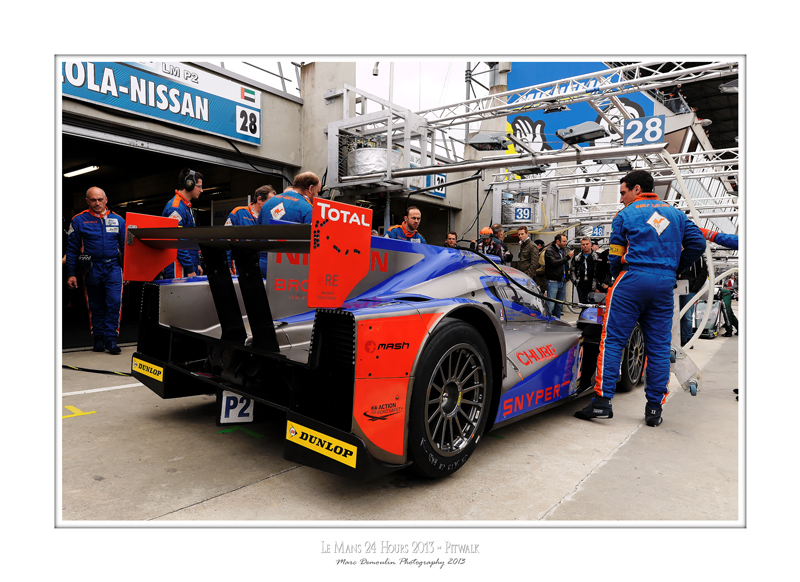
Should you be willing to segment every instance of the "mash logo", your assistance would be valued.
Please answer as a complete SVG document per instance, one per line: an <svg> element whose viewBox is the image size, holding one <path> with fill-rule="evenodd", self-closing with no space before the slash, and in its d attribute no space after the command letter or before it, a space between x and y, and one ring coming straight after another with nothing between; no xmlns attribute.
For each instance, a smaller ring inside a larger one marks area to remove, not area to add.
<svg viewBox="0 0 800 582"><path fill-rule="evenodd" d="M357 451L356 447L344 442L290 421L287 421L287 428L286 439L293 443L328 457L351 467L355 468L356 464L356 455Z"/></svg>
<svg viewBox="0 0 800 582"><path fill-rule="evenodd" d="M648 220L647 223L655 229L659 236L663 233L670 224L670 221L655 211Z"/></svg>
<svg viewBox="0 0 800 582"><path fill-rule="evenodd" d="M402 413L404 409L395 402L387 403L386 404L372 405L369 412L365 412L362 414L372 422L380 420L385 420L389 417Z"/></svg>
<svg viewBox="0 0 800 582"><path fill-rule="evenodd" d="M342 222L348 224L356 224L367 227L371 226L365 214L362 212L347 210L339 208L333 208L332 205L324 202L318 201L317 203L321 209L321 216L323 220L329 220L333 222Z"/></svg>
<svg viewBox="0 0 800 582"><path fill-rule="evenodd" d="M370 340L365 343L365 349L368 353L372 353L376 351L377 347L377 343L372 340Z"/></svg>
<svg viewBox="0 0 800 582"><path fill-rule="evenodd" d="M163 368L156 366L133 357L132 364L132 371L140 373L159 381L163 381Z"/></svg>

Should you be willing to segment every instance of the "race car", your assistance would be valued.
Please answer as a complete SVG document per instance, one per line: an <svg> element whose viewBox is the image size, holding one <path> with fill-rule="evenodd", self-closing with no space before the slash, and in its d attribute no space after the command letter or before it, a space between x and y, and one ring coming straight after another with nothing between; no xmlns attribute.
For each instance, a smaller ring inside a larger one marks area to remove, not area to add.
<svg viewBox="0 0 800 582"><path fill-rule="evenodd" d="M164 399L216 393L218 425L258 421L270 406L286 416L284 458L339 475L366 480L408 467L429 478L448 476L466 464L483 434L576 399L592 390L602 318L602 305L583 310L576 327L550 315L540 290L527 275L474 252L371 236L371 210L316 198L312 225L277 223L267 226L176 228L165 218L129 213L124 279L145 281L138 342L132 361L132 375ZM186 279L153 280L166 263L175 260L176 248L200 248L205 264L205 276ZM643 337L635 329L623 359L620 390L628 390L640 382L644 365ZM267 278L263 280L258 263L258 251L270 252ZM227 250L240 267L233 277L227 266Z"/></svg>

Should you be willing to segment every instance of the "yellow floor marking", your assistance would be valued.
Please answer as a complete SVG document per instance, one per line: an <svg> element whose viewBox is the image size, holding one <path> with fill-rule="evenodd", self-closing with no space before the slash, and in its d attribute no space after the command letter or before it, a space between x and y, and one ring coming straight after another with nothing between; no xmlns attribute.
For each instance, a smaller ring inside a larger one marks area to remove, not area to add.
<svg viewBox="0 0 800 582"><path fill-rule="evenodd" d="M96 413L96 411L84 412L75 407L71 406L66 406L64 407L74 414L66 415L62 416L62 419L74 417Z"/></svg>

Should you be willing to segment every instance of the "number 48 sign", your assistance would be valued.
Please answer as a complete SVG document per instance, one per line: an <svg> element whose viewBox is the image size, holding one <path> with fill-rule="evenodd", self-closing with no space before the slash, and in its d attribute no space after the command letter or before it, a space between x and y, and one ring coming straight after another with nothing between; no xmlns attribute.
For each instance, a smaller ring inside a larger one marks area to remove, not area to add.
<svg viewBox="0 0 800 582"><path fill-rule="evenodd" d="M631 119L624 122L624 140L623 145L628 146L633 146L646 144L659 143L664 141L665 131L665 115L647 117Z"/></svg>

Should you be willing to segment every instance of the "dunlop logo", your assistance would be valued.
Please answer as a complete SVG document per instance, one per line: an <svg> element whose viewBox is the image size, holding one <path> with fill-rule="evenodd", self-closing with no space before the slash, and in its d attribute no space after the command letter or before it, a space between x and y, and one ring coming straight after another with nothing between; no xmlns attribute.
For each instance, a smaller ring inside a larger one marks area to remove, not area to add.
<svg viewBox="0 0 800 582"><path fill-rule="evenodd" d="M287 420L287 428L286 439L292 442L354 468L356 467L356 447L313 430L293 422Z"/></svg>
<svg viewBox="0 0 800 582"><path fill-rule="evenodd" d="M163 382L163 368L151 364L133 357L132 364L132 371L141 373L154 379L160 382Z"/></svg>

